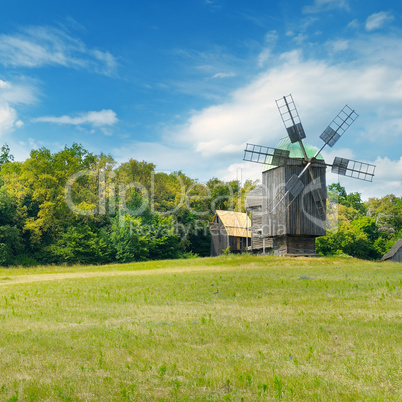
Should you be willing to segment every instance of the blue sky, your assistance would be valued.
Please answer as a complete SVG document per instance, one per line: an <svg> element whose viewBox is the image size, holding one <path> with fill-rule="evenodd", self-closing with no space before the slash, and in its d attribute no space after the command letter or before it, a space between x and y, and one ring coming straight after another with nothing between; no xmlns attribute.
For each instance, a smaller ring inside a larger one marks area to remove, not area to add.
<svg viewBox="0 0 402 402"><path fill-rule="evenodd" d="M244 145L248 142L274 147L286 134L274 100L292 93L310 144L321 148L320 134L346 103L360 116L335 147L323 153L328 163L338 156L377 164L376 176L373 184L342 177L339 182L350 192L359 190L365 198L390 194L402 195L402 4L398 1L328 0L284 1L240 0L104 1L71 1L67 2L14 0L3 3L0 18L0 144L8 143L17 160L25 160L32 148L46 147L55 152L76 141L94 153L110 153L120 163L132 158L154 162L160 171L181 171L203 182L214 176L224 179L260 179L262 166L242 161ZM337 181L338 177L328 173L329 182Z"/></svg>

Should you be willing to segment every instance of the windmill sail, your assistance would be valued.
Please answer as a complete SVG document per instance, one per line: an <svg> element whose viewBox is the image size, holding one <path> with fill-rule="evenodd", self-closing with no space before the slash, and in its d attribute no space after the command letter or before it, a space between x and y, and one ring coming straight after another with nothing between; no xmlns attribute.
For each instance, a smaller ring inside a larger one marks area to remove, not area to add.
<svg viewBox="0 0 402 402"><path fill-rule="evenodd" d="M268 211L272 214L276 212L279 207L283 205L288 209L292 203L297 197L304 188L304 184L303 183L298 176L294 174L287 182L284 187L280 188L277 192L271 203L268 206Z"/></svg>
<svg viewBox="0 0 402 402"><path fill-rule="evenodd" d="M288 150L273 148L257 145L247 143L246 148L244 151L244 156L243 160L263 164L267 164L276 166L280 166L284 165L289 157L290 153Z"/></svg>
<svg viewBox="0 0 402 402"><path fill-rule="evenodd" d="M295 199L303 189L304 185L300 178L294 174L293 174L285 186L286 191L291 194Z"/></svg>
<svg viewBox="0 0 402 402"><path fill-rule="evenodd" d="M325 219L326 213L326 206L327 192L325 184L319 181L318 183L312 183L314 188L311 191L312 196L315 203L316 208L321 219Z"/></svg>
<svg viewBox="0 0 402 402"><path fill-rule="evenodd" d="M352 160L344 158L335 157L332 167L331 171L337 174L362 180L372 182L376 166L362 162Z"/></svg>
<svg viewBox="0 0 402 402"><path fill-rule="evenodd" d="M324 143L332 147L340 138L357 118L358 114L347 105L345 106L338 114L319 137L324 141Z"/></svg>
<svg viewBox="0 0 402 402"><path fill-rule="evenodd" d="M283 122L288 133L288 135L292 143L300 141L306 137L305 132L300 120L299 115L291 94L280 99L276 100L276 103L281 116Z"/></svg>

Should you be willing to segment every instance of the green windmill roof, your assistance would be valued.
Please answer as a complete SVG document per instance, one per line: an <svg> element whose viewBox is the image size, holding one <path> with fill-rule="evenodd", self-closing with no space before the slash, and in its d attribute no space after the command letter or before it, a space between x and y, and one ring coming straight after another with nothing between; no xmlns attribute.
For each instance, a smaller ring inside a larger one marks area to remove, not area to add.
<svg viewBox="0 0 402 402"><path fill-rule="evenodd" d="M302 150L300 144L297 142L292 144L289 137L283 137L276 148L278 149L287 150L290 152L289 157L292 158L304 158ZM312 158L317 152L317 148L314 147L307 144L303 144L308 158ZM270 160L266 160L267 166L264 167L264 171L272 169L277 166L269 165ZM324 158L319 153L315 159L324 161Z"/></svg>

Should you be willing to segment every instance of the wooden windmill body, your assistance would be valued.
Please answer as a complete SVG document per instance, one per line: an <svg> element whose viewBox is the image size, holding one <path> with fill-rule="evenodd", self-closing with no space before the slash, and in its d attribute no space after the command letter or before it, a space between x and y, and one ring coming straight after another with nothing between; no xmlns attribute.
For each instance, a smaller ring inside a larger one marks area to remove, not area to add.
<svg viewBox="0 0 402 402"><path fill-rule="evenodd" d="M284 201L271 213L269 206L275 202L275 195L280 187L285 183L290 180L293 175L299 175L304 167L303 159L295 158L291 158L286 165L281 166L262 172L262 185L266 190L266 196L262 200L263 204L261 209L265 212L262 215L263 235L269 237L273 237L273 247L275 255L302 255L304 254L311 255L315 253L315 237L326 235L325 219L326 205L321 206L320 200L313 196L313 191L309 191L312 182L310 175L303 175L302 180L305 189L309 189L303 194L301 194L293 200L292 194L288 193L285 197ZM326 185L325 179L326 167L324 163L315 163L312 167L312 171L315 176L323 187L320 187L320 192ZM320 198L325 201L326 195L323 191Z"/></svg>
<svg viewBox="0 0 402 402"><path fill-rule="evenodd" d="M347 176L369 181L373 179L375 166L342 158L335 158L332 165L327 165L321 155L322 149L327 145L332 147L356 118L357 114L346 105L323 133L320 137L325 143L320 150L303 144L302 139L306 137L302 126L292 97L290 95L277 100L277 104L289 136L282 140L276 149L247 143L244 160L260 163L266 165L262 174L262 184L258 191L251 193L246 201L246 206L251 218L251 250L265 252L271 247L275 255L315 255L315 238L326 235L326 202L327 198L326 183L326 167L331 166L333 172Z"/></svg>

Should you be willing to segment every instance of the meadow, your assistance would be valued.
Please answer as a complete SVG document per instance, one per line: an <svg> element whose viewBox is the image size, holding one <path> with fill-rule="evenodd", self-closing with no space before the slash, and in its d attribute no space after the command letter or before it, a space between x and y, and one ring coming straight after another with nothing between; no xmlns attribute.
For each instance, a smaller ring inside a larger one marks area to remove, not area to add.
<svg viewBox="0 0 402 402"><path fill-rule="evenodd" d="M390 401L401 400L402 368L402 264L371 262L350 258L283 258L267 256L229 255L214 258L162 261L103 266L48 267L0 269L0 400L9 401L61 400L75 401L98 400L230 400L234 401L283 400Z"/></svg>

